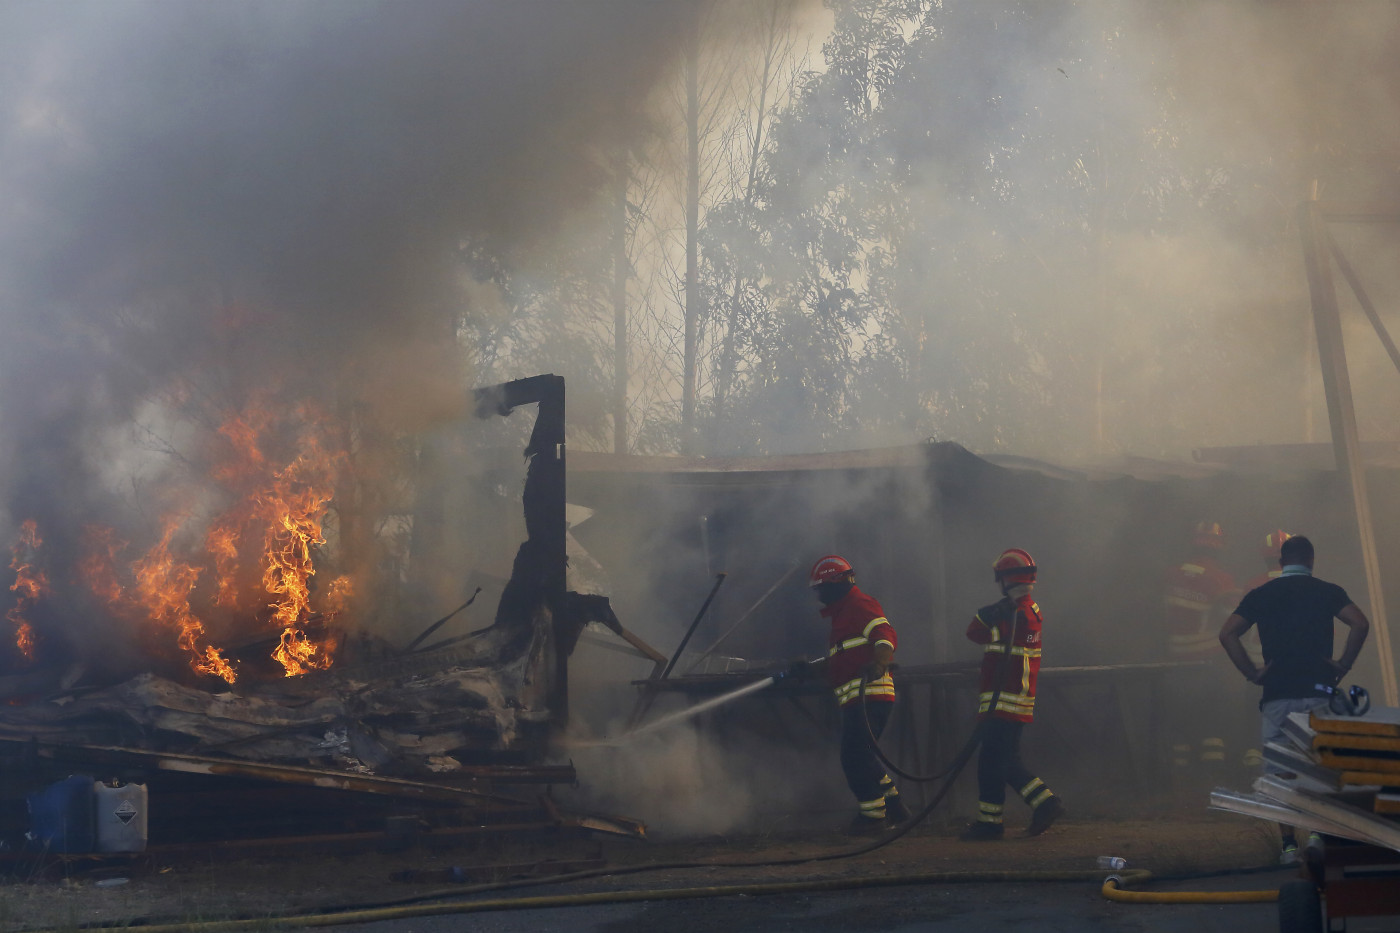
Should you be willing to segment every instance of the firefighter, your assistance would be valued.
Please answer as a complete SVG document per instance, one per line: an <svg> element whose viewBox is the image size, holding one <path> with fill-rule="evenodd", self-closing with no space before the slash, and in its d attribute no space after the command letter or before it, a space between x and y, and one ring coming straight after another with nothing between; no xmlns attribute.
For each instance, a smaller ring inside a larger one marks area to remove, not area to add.
<svg viewBox="0 0 1400 933"><path fill-rule="evenodd" d="M878 739L887 724L895 698L895 688L890 671L898 640L878 601L856 587L852 565L837 554L819 558L810 571L809 584L824 607L820 615L830 620L829 649L823 665L840 707L841 719L840 761L848 785L858 803L858 810L846 832L853 835L875 835L892 825L907 821L910 816L895 784L876 754L873 739Z"/></svg>
<svg viewBox="0 0 1400 933"><path fill-rule="evenodd" d="M1002 600L978 610L965 633L971 641L984 646L980 677L979 728L981 735L978 764L979 809L977 818L960 837L964 840L996 840L1004 837L1003 815L1006 786L1012 786L1032 809L1027 835L1034 836L1045 832L1064 811L1063 803L1021 760L1019 748L1023 726L1033 720L1037 677L1040 665L1042 617L1038 606L1031 596L1038 570L1032 557L1020 548L1004 550L994 563L994 579L1003 592Z"/></svg>
<svg viewBox="0 0 1400 933"><path fill-rule="evenodd" d="M1281 530L1275 530L1265 535L1259 550L1259 554L1264 563L1265 570L1249 581L1243 589L1246 593L1282 575L1282 571L1279 565L1282 543L1293 535Z"/></svg>
<svg viewBox="0 0 1400 933"><path fill-rule="evenodd" d="M1219 522L1199 521L1193 528L1190 556L1170 568L1166 575L1163 611L1168 661L1210 664L1180 670L1174 679L1182 694L1172 706L1176 721L1169 722L1176 784L1187 787L1202 780L1208 783L1220 777L1225 770L1227 751L1221 719L1216 713L1220 693L1235 684L1218 640L1218 631L1241 594L1232 575L1219 563L1218 556L1225 546L1225 535ZM1192 769L1193 746L1199 767Z"/></svg>

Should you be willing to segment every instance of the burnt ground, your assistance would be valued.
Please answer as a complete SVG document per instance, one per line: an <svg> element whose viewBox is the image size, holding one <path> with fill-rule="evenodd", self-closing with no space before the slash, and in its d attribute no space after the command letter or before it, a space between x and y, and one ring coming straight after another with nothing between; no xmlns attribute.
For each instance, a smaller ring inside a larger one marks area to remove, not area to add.
<svg viewBox="0 0 1400 933"><path fill-rule="evenodd" d="M402 851L335 854L334 848L233 857L213 848L159 856L149 854L106 865L78 860L45 868L9 866L0 885L0 933L38 929L71 930L87 925L213 920L233 917L270 918L283 913L393 903L445 891L464 892L465 885L447 883L442 873L454 865L519 864L546 859L600 860L622 874L548 885L550 893L707 886L974 870L1029 871L1093 869L1096 856L1108 854L1126 857L1130 866L1166 876L1260 868L1277 862L1277 839L1272 826L1248 818L1205 810L1201 805L1163 806L1160 801L1138 816L1071 813L1042 837L1026 838L1012 821L1005 841L966 844L955 837L962 824L932 818L891 844L858 856L771 867L727 867L724 863L831 856L863 844L835 832L781 833L730 837L635 840L595 836L549 840L509 840L474 849L433 850L418 844ZM706 867L633 872L637 866L703 861ZM542 893L543 887L525 887L494 893L492 897L526 897ZM394 881L396 873L416 872L419 882Z"/></svg>

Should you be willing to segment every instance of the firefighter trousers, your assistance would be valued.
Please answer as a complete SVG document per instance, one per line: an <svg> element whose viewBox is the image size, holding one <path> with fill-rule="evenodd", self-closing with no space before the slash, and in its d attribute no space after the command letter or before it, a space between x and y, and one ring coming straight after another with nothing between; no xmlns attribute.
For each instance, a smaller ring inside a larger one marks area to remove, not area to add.
<svg viewBox="0 0 1400 933"><path fill-rule="evenodd" d="M889 792L894 785L876 754L871 736L878 739L886 728L894 703L886 701L865 701L859 699L842 706L842 726L840 760L848 786L859 802L877 801ZM866 716L870 722L868 731L865 722Z"/></svg>
<svg viewBox="0 0 1400 933"><path fill-rule="evenodd" d="M1040 790L1044 786L1021 760L1019 748L1024 722L989 716L980 723L982 733L978 762L978 777L979 799L982 804L1000 806L1004 804L1006 786L1012 787L1033 806L1042 801L1026 795L1027 789Z"/></svg>

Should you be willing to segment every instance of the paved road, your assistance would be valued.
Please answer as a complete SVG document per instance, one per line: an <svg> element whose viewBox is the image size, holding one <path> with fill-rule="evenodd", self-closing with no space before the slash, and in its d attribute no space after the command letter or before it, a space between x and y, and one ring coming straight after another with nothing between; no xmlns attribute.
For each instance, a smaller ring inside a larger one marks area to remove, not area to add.
<svg viewBox="0 0 1400 933"><path fill-rule="evenodd" d="M1123 933L1272 933L1279 928L1275 904L1187 905L1121 904L1105 900L1095 886L1076 883L1004 883L880 888L828 893L712 898L480 913L408 919L340 927L356 933L503 933L627 933L644 930L656 933L745 933L749 931L800 931L804 933L1036 933ZM1297 876L1291 871L1150 886L1152 890L1270 890ZM568 893L540 890L532 894Z"/></svg>

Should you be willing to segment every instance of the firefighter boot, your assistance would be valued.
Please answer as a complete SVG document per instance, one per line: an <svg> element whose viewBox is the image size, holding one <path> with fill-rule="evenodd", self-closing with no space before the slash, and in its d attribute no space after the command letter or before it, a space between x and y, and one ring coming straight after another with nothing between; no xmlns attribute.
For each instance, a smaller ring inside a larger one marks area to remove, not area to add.
<svg viewBox="0 0 1400 933"><path fill-rule="evenodd" d="M969 825L959 838L964 841L986 841L1002 839L1004 835L1004 827L1002 821L1004 808L1003 804L979 801L979 813L977 821Z"/></svg>
<svg viewBox="0 0 1400 933"><path fill-rule="evenodd" d="M1004 839L1004 827L1002 823L986 822L979 820L971 823L959 836L960 841L989 841Z"/></svg>
<svg viewBox="0 0 1400 933"><path fill-rule="evenodd" d="M860 801L859 806L859 811L845 830L846 835L859 836L878 835L888 828L886 816L886 799L882 796L868 801Z"/></svg>
<svg viewBox="0 0 1400 933"><path fill-rule="evenodd" d="M857 813L843 832L848 836L878 836L890 827L885 817L872 817Z"/></svg>
<svg viewBox="0 0 1400 933"><path fill-rule="evenodd" d="M885 811L888 822L892 825L901 825L907 822L912 818L912 814L898 793L885 796Z"/></svg>
<svg viewBox="0 0 1400 933"><path fill-rule="evenodd" d="M1027 831L1027 836L1035 836L1043 833L1064 813L1064 807L1059 797L1052 794L1042 799L1038 805L1033 809L1031 818Z"/></svg>

